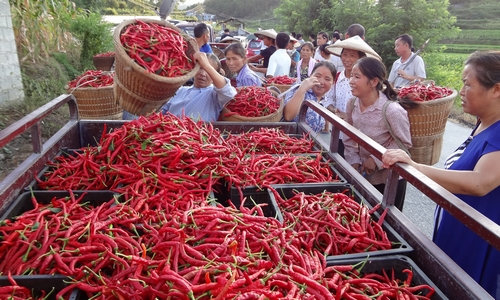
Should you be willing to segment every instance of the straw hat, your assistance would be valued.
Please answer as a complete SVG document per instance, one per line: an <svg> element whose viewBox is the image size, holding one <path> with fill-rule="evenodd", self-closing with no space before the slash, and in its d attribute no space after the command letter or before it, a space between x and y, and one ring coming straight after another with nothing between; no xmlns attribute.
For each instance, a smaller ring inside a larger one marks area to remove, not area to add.
<svg viewBox="0 0 500 300"><path fill-rule="evenodd" d="M264 36L268 37L272 39L276 39L276 35L277 35L276 31L273 29L266 29L268 30L263 30L255 32L254 35L258 37L260 40Z"/></svg>
<svg viewBox="0 0 500 300"><path fill-rule="evenodd" d="M229 36L228 36L223 39L219 41L222 43L226 43L239 42L239 40L233 37Z"/></svg>
<svg viewBox="0 0 500 300"><path fill-rule="evenodd" d="M301 46L301 45L298 41L297 39L290 35L290 41L293 41L294 43L294 48L297 48Z"/></svg>
<svg viewBox="0 0 500 300"><path fill-rule="evenodd" d="M374 57L382 61L381 57L361 38L359 36L355 36L349 38L342 41L337 41L337 42L326 47L329 52L337 56L341 56L342 49L351 49L363 52L369 57Z"/></svg>

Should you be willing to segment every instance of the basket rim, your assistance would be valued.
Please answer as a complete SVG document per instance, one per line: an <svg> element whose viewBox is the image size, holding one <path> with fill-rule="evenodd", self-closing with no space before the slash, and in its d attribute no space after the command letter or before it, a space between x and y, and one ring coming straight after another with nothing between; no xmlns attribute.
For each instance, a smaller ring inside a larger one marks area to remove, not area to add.
<svg viewBox="0 0 500 300"><path fill-rule="evenodd" d="M273 113L268 115L257 117L250 117L242 116L238 114L232 115L231 117L239 119L244 122L248 120L255 121L270 119L270 118L274 117L282 112L284 108L284 99L282 98L277 98L278 94L276 91L268 90L267 88L263 87L257 87L257 88L266 90L270 91L273 95L275 97L280 100L280 105L276 112ZM224 105L223 110L222 108L221 114L230 113L232 112ZM246 87L237 87L236 90L238 91Z"/></svg>
<svg viewBox="0 0 500 300"><path fill-rule="evenodd" d="M113 84L110 84L112 85L101 87L80 87L72 89L67 85L65 86L65 90L70 94L74 93L76 91L80 91L84 92L91 91L104 90L109 89L113 89ZM70 92L68 91L72 90L74 91Z"/></svg>
<svg viewBox="0 0 500 300"><path fill-rule="evenodd" d="M445 97L427 101L423 102L415 102L418 103L418 106L413 108L409 108L408 110L413 110L418 109L421 107L429 107L441 105L441 104L446 103L455 99L458 95L458 91L454 89L451 89L453 93Z"/></svg>
<svg viewBox="0 0 500 300"><path fill-rule="evenodd" d="M137 63L133 61L130 57L126 52L120 40L120 36L123 29L129 25L137 23L137 20L147 23L154 23L168 27L173 29L181 34L185 40L189 43L196 43L194 39L182 33L182 31L177 27L166 21L150 19L138 18L126 20L119 24L115 29L113 36L114 41L115 45L115 57L121 56L124 58L123 63L130 67L135 71L140 73L147 77L159 82L175 84L179 83L183 84L188 80L196 75L200 68L199 63L195 62L195 65L191 71L182 76L176 77L166 77L162 76L152 73L148 72Z"/></svg>

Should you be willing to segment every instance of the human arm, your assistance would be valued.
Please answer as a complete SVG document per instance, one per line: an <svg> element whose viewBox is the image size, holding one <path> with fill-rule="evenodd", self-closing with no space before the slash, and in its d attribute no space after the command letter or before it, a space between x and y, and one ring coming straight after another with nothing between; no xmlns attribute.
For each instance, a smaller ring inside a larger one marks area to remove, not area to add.
<svg viewBox="0 0 500 300"><path fill-rule="evenodd" d="M472 171L454 170L446 170L414 162L405 152L399 149L388 149L382 156L383 167L388 168L397 162L406 163L413 167L442 186L453 194L462 194L482 197L487 194L500 185L500 168L497 167L500 160L500 151L496 151L485 154L479 160Z"/></svg>
<svg viewBox="0 0 500 300"><path fill-rule="evenodd" d="M227 78L223 77L225 82L225 85L221 88L213 88L216 93L216 97L217 101L222 108L227 102L234 98L237 93L236 89L232 86L231 87L230 80Z"/></svg>
<svg viewBox="0 0 500 300"><path fill-rule="evenodd" d="M286 103L283 110L283 114L285 121L291 121L298 115L301 105L305 98L306 92L310 89L315 85L319 83L318 79L314 77L310 77L301 82L300 86L295 91L293 95Z"/></svg>
<svg viewBox="0 0 500 300"><path fill-rule="evenodd" d="M205 53L198 51L194 53L193 57L195 61L199 63L201 68L204 69L213 81L214 86L217 88L223 88L226 83L225 77L222 76L218 71L214 69L210 63L210 62Z"/></svg>
<svg viewBox="0 0 500 300"><path fill-rule="evenodd" d="M421 57L417 55L408 68L404 69L405 70L401 69L396 72L404 79L409 81L420 80L424 80L426 77L425 65L422 58Z"/></svg>
<svg viewBox="0 0 500 300"><path fill-rule="evenodd" d="M256 55L255 55L251 57L247 58L247 62L251 63L254 62L259 62L263 57L262 55L258 54Z"/></svg>

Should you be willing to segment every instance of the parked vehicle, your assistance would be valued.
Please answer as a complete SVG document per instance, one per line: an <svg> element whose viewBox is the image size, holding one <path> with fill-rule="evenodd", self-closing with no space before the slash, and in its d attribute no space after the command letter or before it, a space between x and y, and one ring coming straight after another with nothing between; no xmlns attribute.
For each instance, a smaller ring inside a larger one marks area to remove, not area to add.
<svg viewBox="0 0 500 300"><path fill-rule="evenodd" d="M258 39L253 39L249 41L247 45L247 57L249 57L260 54L261 49L263 45L262 41Z"/></svg>
<svg viewBox="0 0 500 300"><path fill-rule="evenodd" d="M177 23L175 26L177 27L189 35L194 38L194 29L196 25L200 23L201 22L195 22L184 21ZM207 24L208 27L210 31L210 39L209 43L214 43L216 38L212 27L211 25Z"/></svg>

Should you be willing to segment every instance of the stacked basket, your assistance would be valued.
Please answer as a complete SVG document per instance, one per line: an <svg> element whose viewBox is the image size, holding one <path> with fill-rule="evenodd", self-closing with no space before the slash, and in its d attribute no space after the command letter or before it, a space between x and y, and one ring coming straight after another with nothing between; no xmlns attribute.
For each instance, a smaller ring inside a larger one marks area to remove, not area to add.
<svg viewBox="0 0 500 300"><path fill-rule="evenodd" d="M124 110L136 115L143 115L151 112L159 108L169 100L176 92L179 88L197 73L200 67L197 63L194 68L183 76L177 77L164 77L148 72L129 57L120 41L120 37L126 27L137 22L136 20L129 20L121 23L115 30L114 34L116 58L115 63L115 72L114 91L116 100ZM139 20L146 23L156 23L166 27L170 27L180 33L180 29L166 21L143 19ZM198 46L195 40L186 35L182 36L187 40L189 48L187 52L188 56L196 51Z"/></svg>
<svg viewBox="0 0 500 300"><path fill-rule="evenodd" d="M75 97L77 104L79 114L79 118L83 119L104 120L118 120L122 119L123 110L116 102L114 96L113 87L112 85L99 87L80 87L80 83L77 83L76 88L72 88L66 87L69 94L71 94ZM105 72L102 74L114 74ZM83 81L84 77L81 78Z"/></svg>
<svg viewBox="0 0 500 300"><path fill-rule="evenodd" d="M438 162L441 154L444 132L448 116L458 92L454 89L452 94L446 97L430 101L419 103L418 107L407 110L410 123L410 128L413 146L409 150L413 160L423 164L432 165Z"/></svg>

